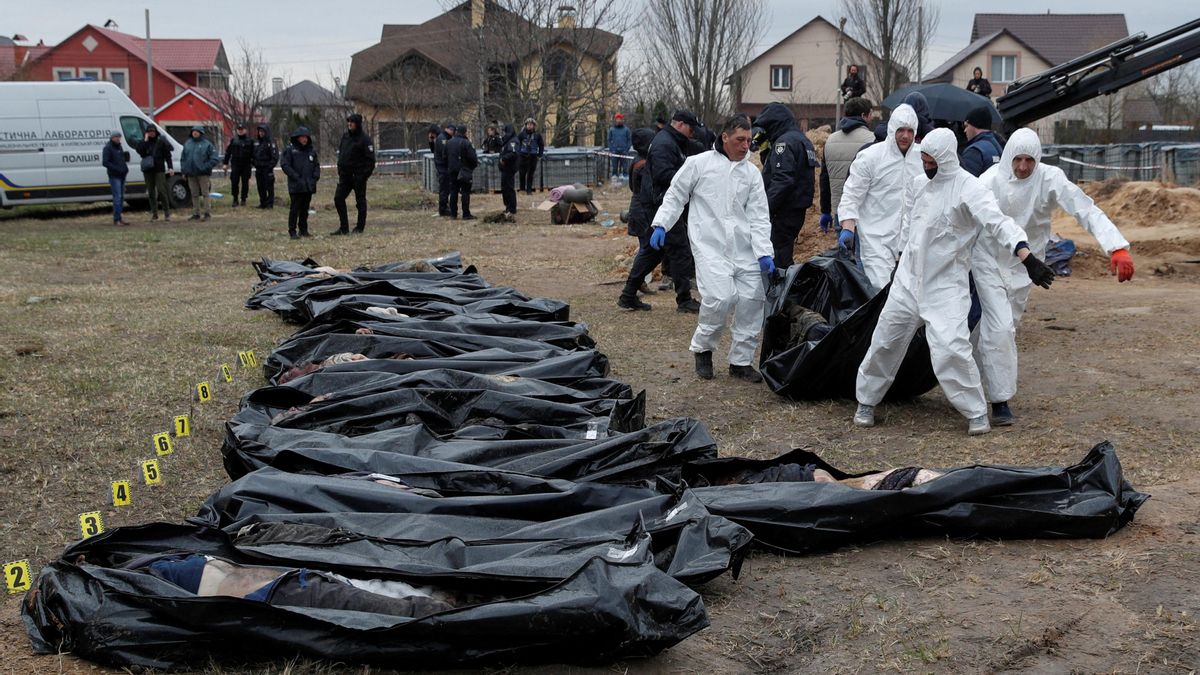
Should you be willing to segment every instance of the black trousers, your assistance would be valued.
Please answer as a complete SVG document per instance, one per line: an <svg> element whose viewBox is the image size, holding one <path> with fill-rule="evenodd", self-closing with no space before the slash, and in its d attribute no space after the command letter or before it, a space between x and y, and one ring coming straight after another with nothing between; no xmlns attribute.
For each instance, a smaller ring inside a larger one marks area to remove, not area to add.
<svg viewBox="0 0 1200 675"><path fill-rule="evenodd" d="M535 155L519 155L519 172L520 182L519 187L528 194L532 192L533 188L534 176L538 162L538 157Z"/></svg>
<svg viewBox="0 0 1200 675"><path fill-rule="evenodd" d="M297 225L300 234L306 234L308 231L308 218L311 201L313 193L305 192L290 194L291 203L288 218L288 228L289 234L293 234L297 232Z"/></svg>
<svg viewBox="0 0 1200 675"><path fill-rule="evenodd" d="M255 179L260 202L260 207L273 207L275 199L275 179L273 167L255 167Z"/></svg>
<svg viewBox="0 0 1200 675"><path fill-rule="evenodd" d="M249 164L230 163L231 193L235 204L239 201L244 204L249 192L249 181L253 167Z"/></svg>
<svg viewBox="0 0 1200 675"><path fill-rule="evenodd" d="M644 282L645 277L657 266L665 260L669 260L671 276L676 294L677 305L692 299L690 292L690 279L694 274L694 261L691 252L685 223L679 223L668 232L666 242L662 249L656 250L649 245L650 231L638 237L640 246L633 262L621 297L628 299L636 298L637 291Z"/></svg>
<svg viewBox="0 0 1200 675"><path fill-rule="evenodd" d="M514 171L500 171L501 185L501 191L504 207L507 212L515 214L517 211L517 200L515 186L515 178L516 176Z"/></svg>
<svg viewBox="0 0 1200 675"><path fill-rule="evenodd" d="M367 176L339 175L339 181L334 193L334 203L339 219L339 229L344 232L349 230L346 198L353 190L357 213L356 230L361 231L365 228L367 211L366 187Z"/></svg>
<svg viewBox="0 0 1200 675"><path fill-rule="evenodd" d="M783 270L791 266L794 262L794 245L804 221L804 211L797 215L793 214L786 216L772 217L772 223L771 240L774 251L774 263L777 269Z"/></svg>
<svg viewBox="0 0 1200 675"><path fill-rule="evenodd" d="M443 216L449 215L450 211L448 202L452 188L452 181L446 168L437 168L438 178L438 189L439 193L438 206L438 213Z"/></svg>
<svg viewBox="0 0 1200 675"><path fill-rule="evenodd" d="M457 217L459 213L458 205L461 201L461 212L464 217L471 215L470 210L470 199L472 187L472 181L454 178L449 204L449 212L452 217Z"/></svg>

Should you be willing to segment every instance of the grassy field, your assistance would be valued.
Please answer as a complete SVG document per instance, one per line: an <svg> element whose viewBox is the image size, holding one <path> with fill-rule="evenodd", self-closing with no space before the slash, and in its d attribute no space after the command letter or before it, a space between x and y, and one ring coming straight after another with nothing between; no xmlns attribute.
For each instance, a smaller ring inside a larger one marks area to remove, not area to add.
<svg viewBox="0 0 1200 675"><path fill-rule="evenodd" d="M794 447L809 447L849 471L899 465L954 466L970 463L1059 464L1075 462L1097 441L1114 440L1132 482L1155 495L1132 527L1106 542L898 542L797 559L756 553L739 581L723 578L703 588L714 627L649 662L620 665L641 671L729 672L791 670L811 672L1052 670L1186 672L1200 660L1195 619L1200 562L1197 526L1200 342L1194 277L1144 275L1122 287L1099 275L1072 278L1038 295L1021 334L1022 382L1016 427L973 440L939 393L882 409L882 425L866 432L850 427L851 402L792 403L726 377L697 384L686 345L695 317L675 313L665 295L651 296L652 313L622 314L614 304L631 239L595 224L554 228L526 195L516 225L452 222L431 217L432 200L398 178L371 181L372 210L365 236L327 237L336 226L328 180L314 201L313 239L293 243L286 236L286 207L265 211L215 206L211 222L150 223L144 211L128 214L132 227L116 228L104 208L48 208L0 212L0 262L8 272L0 283L0 514L0 563L27 558L35 570L80 536L79 514L99 510L107 528L158 520L181 521L226 480L220 461L221 428L245 392L264 383L258 371L237 368L237 352L253 348L261 357L296 327L241 307L256 281L249 263L261 257L305 258L342 268L460 251L490 282L572 302L572 319L587 322L618 377L648 391L651 418L695 415L709 424L724 453L768 457ZM87 670L85 662L32 656L18 621L16 595L5 602L0 631L9 636L0 653L4 671ZM138 466L155 455L150 437L170 428L172 416L191 412L195 428L162 462L163 485L144 487ZM132 481L133 505L113 508L109 488L114 480ZM271 672L332 671L332 664L273 664ZM214 383L214 401L195 403L191 394L200 380ZM602 207L617 213L626 195L601 192ZM499 209L498 195L477 198L477 216ZM811 251L829 244L809 227L801 244ZM235 367L233 384L218 383L222 363Z"/></svg>

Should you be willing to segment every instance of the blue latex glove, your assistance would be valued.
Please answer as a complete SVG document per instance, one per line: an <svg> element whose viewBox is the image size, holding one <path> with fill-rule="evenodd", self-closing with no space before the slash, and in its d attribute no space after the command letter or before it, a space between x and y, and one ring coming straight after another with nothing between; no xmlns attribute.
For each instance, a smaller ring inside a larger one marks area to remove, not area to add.
<svg viewBox="0 0 1200 675"><path fill-rule="evenodd" d="M842 229L838 236L838 243L839 249L849 252L854 250L855 244L855 234L852 230Z"/></svg>
<svg viewBox="0 0 1200 675"><path fill-rule="evenodd" d="M831 214L827 213L822 213L820 219L819 224L822 234L827 233L833 224L833 218Z"/></svg>
<svg viewBox="0 0 1200 675"><path fill-rule="evenodd" d="M658 251L664 246L666 237L666 230L661 227L654 227L649 240L650 247Z"/></svg>
<svg viewBox="0 0 1200 675"><path fill-rule="evenodd" d="M769 275L774 273L776 269L772 256L763 256L757 259L762 273Z"/></svg>

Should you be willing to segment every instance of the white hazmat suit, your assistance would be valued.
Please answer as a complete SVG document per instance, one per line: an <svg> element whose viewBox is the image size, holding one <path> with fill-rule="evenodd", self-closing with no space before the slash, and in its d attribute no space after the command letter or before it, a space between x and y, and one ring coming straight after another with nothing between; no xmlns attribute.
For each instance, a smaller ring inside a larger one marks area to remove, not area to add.
<svg viewBox="0 0 1200 675"><path fill-rule="evenodd" d="M858 237L858 251L866 276L877 292L890 282L900 250L900 230L905 191L915 178L924 176L919 145L914 141L907 153L902 153L894 140L897 130L904 128L916 130L918 125L917 114L911 106L903 103L894 110L888 122L887 139L861 151L851 165L849 175L844 185L841 199L836 208L840 221L856 220L855 230Z"/></svg>
<svg viewBox="0 0 1200 675"><path fill-rule="evenodd" d="M711 150L688 158L675 175L651 226L669 230L689 203L688 232L695 265L697 287L702 297L697 326L689 348L694 354L715 350L727 320L732 316L729 364L735 366L748 366L752 363L762 325L765 296L758 258L773 256L769 211L761 173L745 158L736 162L717 150Z"/></svg>
<svg viewBox="0 0 1200 675"><path fill-rule="evenodd" d="M989 168L980 178L993 193L1001 210L1025 231L1032 254L1044 260L1051 233L1051 217L1056 206L1074 216L1083 228L1092 234L1109 256L1116 250L1129 248L1129 244L1099 207L1057 167L1041 164L1041 142L1034 131L1023 128L1014 132L1006 145L999 163ZM994 403L1008 402L1016 393L1018 364L1015 331L1026 308L1032 285L1025 267L1001 245L989 237L981 237L972 252L972 266L976 289L982 309L975 355L981 374L987 400ZM1036 163L1030 177L1018 179L1013 173L1013 160L1022 154L1031 157Z"/></svg>
<svg viewBox="0 0 1200 675"><path fill-rule="evenodd" d="M935 159L938 169L932 180L920 176L909 188L905 203L901 237L902 255L886 302L879 317L867 354L858 370L856 393L858 403L874 407L885 397L918 328L925 326L933 369L947 398L964 417L972 420L987 413L979 372L973 358L968 328L970 253L980 233L985 231L1013 255L1025 238L1023 231L1001 212L993 196L981 181L960 168L956 152L957 142L952 131L938 128L925 137L920 150Z"/></svg>

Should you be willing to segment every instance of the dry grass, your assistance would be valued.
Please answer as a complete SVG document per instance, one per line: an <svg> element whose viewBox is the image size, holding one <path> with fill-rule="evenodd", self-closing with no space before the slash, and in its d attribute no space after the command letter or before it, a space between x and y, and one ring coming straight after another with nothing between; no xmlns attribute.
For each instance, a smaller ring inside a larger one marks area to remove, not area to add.
<svg viewBox="0 0 1200 675"><path fill-rule="evenodd" d="M574 319L586 322L613 365L613 376L648 389L650 417L696 416L708 423L724 453L764 457L807 446L837 465L854 470L901 465L952 466L969 463L1060 464L1077 461L1096 441L1112 439L1137 487L1186 480L1186 488L1158 491L1136 526L1107 542L900 542L801 558L755 553L738 581L722 578L703 589L714 627L636 670L867 672L886 670L954 671L1047 666L1045 648L1093 670L1088 654L1115 644L1105 670L1197 662L1194 575L1200 572L1185 504L1196 488L1200 360L1200 325L1193 282L1150 278L1120 287L1108 280L1073 279L1037 295L1020 337L1022 373L1018 426L969 440L962 420L938 393L881 409L881 425L867 432L850 427L851 402L794 403L720 375L712 383L694 380L687 344L695 316L675 314L669 293L650 297L653 312L630 314L615 309L617 259L630 243L618 230L591 225L556 227L523 196L517 225L449 222L430 217L431 200L395 178L371 181L373 211L365 237L321 237L334 227L328 181L315 201L314 239L295 244L285 237L286 208L267 212L217 207L211 223L148 223L144 213L131 213L132 228L114 229L103 209L45 209L0 213L0 262L8 272L0 284L0 472L0 562L28 557L36 570L79 536L77 514L100 509L107 527L188 517L225 478L218 451L223 425L244 392L263 383L258 373L238 369L232 386L218 385L213 403L192 405L191 388L247 348L263 354L295 328L241 308L254 280L249 262L259 257L312 258L338 267L461 251L492 282L571 301ZM194 433L163 460L164 485L142 487L137 464L153 456L150 437L188 409L194 410ZM17 671L58 668L58 660L34 659L21 641L15 599L5 602L0 629L14 635L0 658ZM108 486L118 478L134 481L134 505L113 509ZM301 660L274 664L268 672L330 673L340 667ZM1067 623L1086 609L1100 617L1090 640ZM829 244L810 225L800 243L810 251ZM605 209L617 213L628 192L600 193ZM477 198L477 215L500 208L498 196ZM1046 330L1047 325L1073 325L1075 332ZM244 672L213 664L209 672Z"/></svg>

